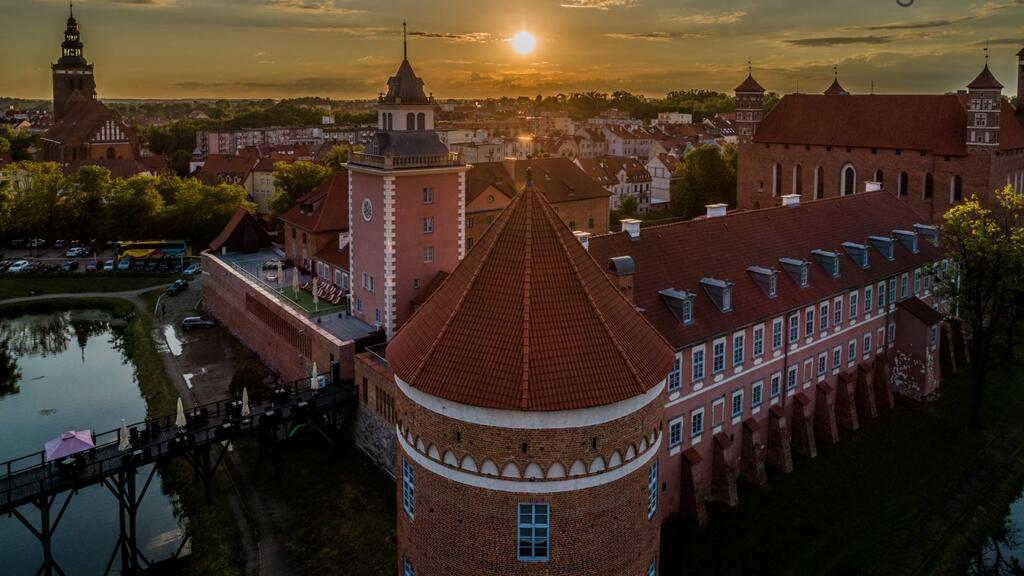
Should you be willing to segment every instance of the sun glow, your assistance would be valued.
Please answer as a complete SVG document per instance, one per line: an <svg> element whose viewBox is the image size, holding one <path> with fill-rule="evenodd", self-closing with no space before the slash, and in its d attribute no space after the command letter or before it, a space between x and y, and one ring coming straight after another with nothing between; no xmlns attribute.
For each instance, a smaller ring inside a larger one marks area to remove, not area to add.
<svg viewBox="0 0 1024 576"><path fill-rule="evenodd" d="M526 31L519 31L511 38L511 46L518 54L529 54L536 48L536 39L533 35Z"/></svg>

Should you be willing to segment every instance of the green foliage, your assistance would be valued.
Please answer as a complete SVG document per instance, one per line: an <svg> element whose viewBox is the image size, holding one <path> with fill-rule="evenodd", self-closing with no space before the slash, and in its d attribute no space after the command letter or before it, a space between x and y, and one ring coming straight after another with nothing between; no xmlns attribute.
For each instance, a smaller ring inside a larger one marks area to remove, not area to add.
<svg viewBox="0 0 1024 576"><path fill-rule="evenodd" d="M0 136L0 155L5 155L11 153L11 143L6 137Z"/></svg>
<svg viewBox="0 0 1024 576"><path fill-rule="evenodd" d="M730 151L731 159L726 158L715 146L705 145L690 152L681 161L678 172L681 177L674 183L670 192L673 215L690 218L704 214L706 204L724 203L734 206L736 190L735 153Z"/></svg>
<svg viewBox="0 0 1024 576"><path fill-rule="evenodd" d="M319 109L300 106L291 102L283 101L265 109L254 110L234 117L228 120L215 124L213 128L259 128L275 126L320 125L324 111Z"/></svg>
<svg viewBox="0 0 1024 576"><path fill-rule="evenodd" d="M654 118L661 112L679 112L693 114L696 122L721 112L730 112L736 110L733 98L728 94L705 90L672 91L663 99L651 99L625 91L617 91L611 94L593 91L580 93L559 94L542 99L539 103L540 110L564 112L574 119L586 119L611 109L629 112L635 118L647 120ZM508 106L514 105L509 98Z"/></svg>
<svg viewBox="0 0 1024 576"><path fill-rule="evenodd" d="M298 161L293 163L279 162L274 165L274 181L276 192L271 201L271 209L274 219L286 212L294 205L298 198L312 191L318 186L325 181L332 171L328 168L308 161Z"/></svg>
<svg viewBox="0 0 1024 576"><path fill-rule="evenodd" d="M337 171L341 169L344 164L348 162L350 150L351 146L344 144L337 145L334 145L327 153L325 160L326 165Z"/></svg>
<svg viewBox="0 0 1024 576"><path fill-rule="evenodd" d="M4 153L2 141L6 141L9 147L8 151L12 156L15 161L29 160L33 157L32 149L39 145L39 136L26 130L20 130L16 131L7 126L2 126L0 129L0 153Z"/></svg>
<svg viewBox="0 0 1024 576"><path fill-rule="evenodd" d="M375 124L377 120L377 115L375 111L371 110L351 112L349 111L338 112L334 114L335 122L347 124Z"/></svg>
<svg viewBox="0 0 1024 576"><path fill-rule="evenodd" d="M623 199L619 205L618 214L620 217L629 218L636 216L638 212L639 203L636 197L631 196Z"/></svg>
<svg viewBox="0 0 1024 576"><path fill-rule="evenodd" d="M1 220L5 225L1 232L8 237L74 238L88 240L180 238L190 240L194 247L202 248L219 232L239 206L253 212L255 207L241 186L224 184L209 187L194 179L183 179L176 176L152 176L138 175L128 179L112 178L108 169L96 166L86 166L70 177L64 175L59 166L53 163L19 162L0 171L0 216L10 214Z"/></svg>

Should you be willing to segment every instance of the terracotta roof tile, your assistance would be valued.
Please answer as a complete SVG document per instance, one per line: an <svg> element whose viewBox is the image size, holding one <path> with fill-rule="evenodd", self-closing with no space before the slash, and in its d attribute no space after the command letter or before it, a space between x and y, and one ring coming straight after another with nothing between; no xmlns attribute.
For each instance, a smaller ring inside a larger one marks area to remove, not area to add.
<svg viewBox="0 0 1024 576"><path fill-rule="evenodd" d="M279 218L282 220L308 232L321 232L340 231L348 229L348 170L338 170L329 177L317 188L311 192L299 198L294 207Z"/></svg>
<svg viewBox="0 0 1024 576"><path fill-rule="evenodd" d="M753 78L751 74L748 74L747 78L738 86L733 90L736 92L757 92L762 93L766 90Z"/></svg>
<svg viewBox="0 0 1024 576"><path fill-rule="evenodd" d="M1000 89L1004 87L994 76L991 72L987 64L979 74L967 87L971 89Z"/></svg>
<svg viewBox="0 0 1024 576"><path fill-rule="evenodd" d="M417 310L389 344L386 357L398 376L423 392L463 404L511 410L538 411L568 410L609 404L639 395L662 382L674 362L671 350L610 281L564 225L547 200L529 184L513 200L441 287Z"/></svg>

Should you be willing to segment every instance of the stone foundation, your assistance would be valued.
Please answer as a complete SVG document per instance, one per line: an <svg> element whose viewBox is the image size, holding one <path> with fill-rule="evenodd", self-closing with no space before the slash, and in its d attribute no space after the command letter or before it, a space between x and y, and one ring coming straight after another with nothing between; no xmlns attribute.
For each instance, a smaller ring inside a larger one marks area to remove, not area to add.
<svg viewBox="0 0 1024 576"><path fill-rule="evenodd" d="M851 431L855 431L859 429L859 421L855 397L856 383L855 377L845 373L840 373L837 380L835 410L837 423L845 429Z"/></svg>
<svg viewBox="0 0 1024 576"><path fill-rule="evenodd" d="M793 470L793 465L791 449L791 435L784 409L777 405L772 407L769 412L769 422L767 456L767 463L781 472L788 474Z"/></svg>
<svg viewBox="0 0 1024 576"><path fill-rule="evenodd" d="M736 482L735 458L733 452L733 442L730 436L722 431L713 436L712 486L711 484L712 496L714 500L723 502L729 506L735 506L738 502L738 494Z"/></svg>
<svg viewBox="0 0 1024 576"><path fill-rule="evenodd" d="M692 447L682 452L682 467L680 487L680 510L682 514L696 520L699 525L705 525L707 518L705 496L701 488L700 465L703 459L698 452Z"/></svg>
<svg viewBox="0 0 1024 576"><path fill-rule="evenodd" d="M811 407L811 400L802 392L798 392L794 397L793 407L792 448L798 454L807 458L816 458L816 447L814 431L814 424L810 413Z"/></svg>
<svg viewBox="0 0 1024 576"><path fill-rule="evenodd" d="M766 447L762 437L761 426L755 418L751 417L743 421L743 435L741 445L740 472L740 479L749 484L759 487L767 487L767 481L765 468L766 456Z"/></svg>
<svg viewBox="0 0 1024 576"><path fill-rule="evenodd" d="M396 444L396 437L394 427L366 408L361 402L354 411L348 431L356 447L368 455L380 469L393 479L395 478L394 468Z"/></svg>
<svg viewBox="0 0 1024 576"><path fill-rule="evenodd" d="M831 444L837 443L839 439L835 408L836 398L836 390L826 382L819 382L816 387L816 400L814 420L815 424L814 428L816 439Z"/></svg>
<svg viewBox="0 0 1024 576"><path fill-rule="evenodd" d="M870 367L862 363L858 363L856 371L856 388L855 393L857 409L860 415L873 420L877 418L878 412L875 397L874 380L874 376Z"/></svg>

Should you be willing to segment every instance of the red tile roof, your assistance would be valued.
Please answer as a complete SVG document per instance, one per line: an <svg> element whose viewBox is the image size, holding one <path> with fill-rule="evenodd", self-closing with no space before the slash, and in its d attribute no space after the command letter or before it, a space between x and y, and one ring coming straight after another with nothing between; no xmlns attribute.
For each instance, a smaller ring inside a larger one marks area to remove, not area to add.
<svg viewBox="0 0 1024 576"><path fill-rule="evenodd" d="M250 253L255 252L272 244L271 238L255 217L244 208L239 207L235 212L232 217L220 233L209 245L209 250L215 252L225 247L228 251L235 252Z"/></svg>
<svg viewBox="0 0 1024 576"><path fill-rule="evenodd" d="M245 181L258 162L258 156L246 154L235 155L219 154L210 154L203 165L196 174L196 178L208 185L217 185L227 180L236 179L241 183Z"/></svg>
<svg viewBox="0 0 1024 576"><path fill-rule="evenodd" d="M308 232L319 232L342 231L348 229L348 170L339 170L331 174L318 188L299 198L294 207L279 218L282 220Z"/></svg>
<svg viewBox="0 0 1024 576"><path fill-rule="evenodd" d="M566 158L556 157L552 158L536 158L528 160L510 160L494 162L486 162L474 164L467 174L467 204L492 186L510 198L515 196L518 189L525 185L527 168L532 170L534 187L550 202L555 203L593 198L607 198L610 194L601 183L597 182L570 160Z"/></svg>
<svg viewBox="0 0 1024 576"><path fill-rule="evenodd" d="M336 241L328 244L315 254L314 258L320 260L343 270L350 271L350 251L348 243L342 250L338 250Z"/></svg>
<svg viewBox="0 0 1024 576"><path fill-rule="evenodd" d="M841 96L849 95L849 92L841 86L841 85L836 78L833 83L828 87L824 93L826 95L843 95Z"/></svg>
<svg viewBox="0 0 1024 576"><path fill-rule="evenodd" d="M603 156L595 158L578 159L578 164L586 174L604 186L614 185L618 184L618 173L624 169L626 173L626 182L651 182L651 177L646 168L645 164L634 158L611 156Z"/></svg>
<svg viewBox="0 0 1024 576"><path fill-rule="evenodd" d="M410 318L387 347L387 359L397 375L424 393L469 405L523 411L558 411L605 405L641 395L664 380L673 363L672 351L593 261L540 193L528 183L436 292Z"/></svg>
<svg viewBox="0 0 1024 576"><path fill-rule="evenodd" d="M867 243L869 235L890 236L893 229L912 230L919 217L908 205L888 192L874 192L804 203L795 207L781 207L733 213L720 217L699 219L641 229L640 238L630 239L626 232L592 237L589 241L589 252L600 264L620 255L634 258L634 300L645 316L676 349L755 323L767 320L900 273L914 269L940 258L940 250L919 236L919 253L913 254L896 240L892 262L871 247L868 270L862 269L845 253L842 242ZM683 327L658 293L666 288L694 293L693 323ZM732 312L721 313L701 286L700 279L707 277L732 282ZM778 296L769 299L746 269L751 266L778 269ZM783 271L779 258L805 259L810 261L808 286L802 289ZM834 279L813 259L812 251L818 249L840 253L840 276Z"/></svg>
<svg viewBox="0 0 1024 576"><path fill-rule="evenodd" d="M979 74L971 83L966 86L970 89L1000 89L1004 87L994 76L991 72L987 64Z"/></svg>
<svg viewBox="0 0 1024 576"><path fill-rule="evenodd" d="M752 77L752 74L748 74L747 78L738 86L735 88L734 92L753 92L762 93L766 90Z"/></svg>
<svg viewBox="0 0 1024 576"><path fill-rule="evenodd" d="M918 319L923 323L927 325L932 325L940 322L943 318L942 314L915 296L901 301L897 303L898 307L902 308Z"/></svg>
<svg viewBox="0 0 1024 576"><path fill-rule="evenodd" d="M930 151L938 155L963 156L967 154L967 126L966 95L852 95L839 98L820 95L793 94L785 96L761 122L754 138L754 142L828 146L842 146ZM1015 150L1024 147L1024 129L1011 106L1004 101L1001 110L1000 150Z"/></svg>

